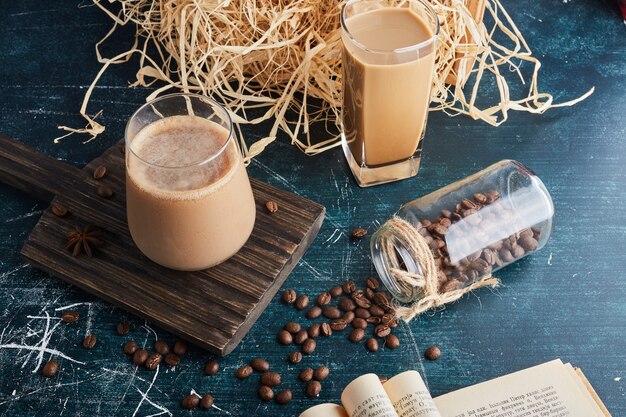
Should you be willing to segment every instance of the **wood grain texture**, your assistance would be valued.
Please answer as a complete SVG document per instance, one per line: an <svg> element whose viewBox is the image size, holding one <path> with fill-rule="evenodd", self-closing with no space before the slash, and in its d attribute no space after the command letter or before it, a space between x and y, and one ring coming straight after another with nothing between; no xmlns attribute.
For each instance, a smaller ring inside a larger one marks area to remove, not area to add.
<svg viewBox="0 0 626 417"><path fill-rule="evenodd" d="M85 167L82 172L0 135L0 179L38 197L45 198L53 192L58 194L54 201L62 204L70 211L67 216L57 217L49 209L44 213L22 249L22 254L34 265L84 290L113 303L197 345L222 356L231 352L254 323L316 236L321 226L325 210L321 205L255 180L251 181L257 209L255 227L249 240L240 251L223 264L199 272L182 272L166 269L147 259L133 243L126 222L123 141L112 147ZM74 257L64 248L67 233L77 225L81 228L90 223L102 231L105 245L97 249L93 258L82 256ZM115 194L110 198L101 198L96 191L101 184L109 185ZM101 165L108 167L104 179L95 180L92 174ZM278 202L279 210L271 215L265 208L265 203L271 200Z"/></svg>

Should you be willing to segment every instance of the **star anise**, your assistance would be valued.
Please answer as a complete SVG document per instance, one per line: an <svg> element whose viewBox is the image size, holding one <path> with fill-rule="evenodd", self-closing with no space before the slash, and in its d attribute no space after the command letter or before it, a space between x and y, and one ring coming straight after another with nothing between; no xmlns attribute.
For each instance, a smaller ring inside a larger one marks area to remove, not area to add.
<svg viewBox="0 0 626 417"><path fill-rule="evenodd" d="M93 257L93 252L92 248L100 246L105 242L100 239L101 233L99 230L90 224L81 229L77 225L73 230L65 234L68 240L64 248L66 250L71 250L72 256L77 257L82 251L89 257Z"/></svg>

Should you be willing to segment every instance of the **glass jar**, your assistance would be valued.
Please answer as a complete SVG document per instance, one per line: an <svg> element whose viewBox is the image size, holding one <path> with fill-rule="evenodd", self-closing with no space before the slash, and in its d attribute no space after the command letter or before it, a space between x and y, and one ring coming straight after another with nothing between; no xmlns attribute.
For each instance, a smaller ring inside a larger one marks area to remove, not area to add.
<svg viewBox="0 0 626 417"><path fill-rule="evenodd" d="M541 179L518 161L503 160L477 173L403 205L395 215L411 224L428 244L438 270L440 293L463 288L519 259L540 249L545 245L552 231L554 208L551 197ZM392 295L401 302L410 302L418 300L424 296L422 287L408 284L397 279L390 273L391 265L388 257L384 256L382 248L392 246L397 257L396 265L410 273L423 274L420 262L411 255L406 237L386 222L371 238L371 252L374 265L382 281Z"/></svg>

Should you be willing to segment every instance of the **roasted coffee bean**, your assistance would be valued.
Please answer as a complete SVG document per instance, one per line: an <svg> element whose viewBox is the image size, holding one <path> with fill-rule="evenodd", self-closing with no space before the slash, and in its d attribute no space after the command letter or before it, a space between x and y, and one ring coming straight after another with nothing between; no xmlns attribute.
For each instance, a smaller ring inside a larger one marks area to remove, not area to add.
<svg viewBox="0 0 626 417"><path fill-rule="evenodd" d="M357 329L353 329L349 336L349 340L353 343L357 343L361 341L362 341L365 336L365 330L361 328L355 328Z"/></svg>
<svg viewBox="0 0 626 417"><path fill-rule="evenodd" d="M432 361L436 360L440 358L441 354L440 348L436 346L432 346L427 349L426 350L424 354L425 358Z"/></svg>
<svg viewBox="0 0 626 417"><path fill-rule="evenodd" d="M381 317L376 316L372 316L365 319L367 323L373 324L376 325L380 324L382 322Z"/></svg>
<svg viewBox="0 0 626 417"><path fill-rule="evenodd" d="M173 352L177 355L182 357L186 354L188 347L186 342L180 340L176 342L175 343L173 347Z"/></svg>
<svg viewBox="0 0 626 417"><path fill-rule="evenodd" d="M378 377L380 382L382 383L380 384L384 384L390 379L386 376L379 375Z"/></svg>
<svg viewBox="0 0 626 417"><path fill-rule="evenodd" d="M307 382L312 380L314 375L314 370L311 368L306 368L302 370L299 375L299 379L304 382Z"/></svg>
<svg viewBox="0 0 626 417"><path fill-rule="evenodd" d="M96 340L97 340L95 335L89 335L85 337L83 343L83 347L87 349L92 349L96 344Z"/></svg>
<svg viewBox="0 0 626 417"><path fill-rule="evenodd" d="M272 388L277 386L280 385L281 381L281 377L279 373L269 371L262 374L260 379L261 385L265 385Z"/></svg>
<svg viewBox="0 0 626 417"><path fill-rule="evenodd" d="M330 328L334 331L341 331L345 329L347 327L348 323L343 319L335 319L337 320L333 320L330 324Z"/></svg>
<svg viewBox="0 0 626 417"><path fill-rule="evenodd" d="M326 379L329 376L330 370L327 366L320 366L315 370L313 374L313 378L318 381L322 381Z"/></svg>
<svg viewBox="0 0 626 417"><path fill-rule="evenodd" d="M296 364L301 362L303 357L301 352L297 351L293 351L295 352L291 352L288 357L288 361L293 364Z"/></svg>
<svg viewBox="0 0 626 417"><path fill-rule="evenodd" d="M382 316L384 313L385 315L385 310L379 306L377 305L372 305L369 309L370 314L373 316Z"/></svg>
<svg viewBox="0 0 626 417"><path fill-rule="evenodd" d="M478 211L475 209L466 209L468 210L463 210L461 213L462 217L466 218L476 214Z"/></svg>
<svg viewBox="0 0 626 417"><path fill-rule="evenodd" d="M54 360L49 360L43 367L41 372L42 376L46 377L47 378L53 378L56 374L59 368L58 363Z"/></svg>
<svg viewBox="0 0 626 417"><path fill-rule="evenodd" d="M396 335L390 334L389 335L385 337L385 344L388 348L393 349L399 348L400 344L399 338Z"/></svg>
<svg viewBox="0 0 626 417"><path fill-rule="evenodd" d="M281 298L283 303L287 304L291 304L295 302L297 297L297 295L295 291L290 289L284 291Z"/></svg>
<svg viewBox="0 0 626 417"><path fill-rule="evenodd" d="M514 258L518 258L523 256L525 253L525 249L518 245L511 250L511 252Z"/></svg>
<svg viewBox="0 0 626 417"><path fill-rule="evenodd" d="M391 333L391 328L383 324L379 324L381 325L376 326L374 332L377 337L383 338L387 336Z"/></svg>
<svg viewBox="0 0 626 417"><path fill-rule="evenodd" d="M322 388L320 381L315 381L310 381L307 385L305 393L307 397L311 398L315 398L319 396Z"/></svg>
<svg viewBox="0 0 626 417"><path fill-rule="evenodd" d="M502 242L503 248L511 250L516 246L517 246L517 239L514 237L516 236L509 236L509 237L502 240Z"/></svg>
<svg viewBox="0 0 626 417"><path fill-rule="evenodd" d="M261 400L265 401L269 401L273 399L274 397L274 393L271 387L263 385L261 385L258 390L258 395Z"/></svg>
<svg viewBox="0 0 626 417"><path fill-rule="evenodd" d="M319 317L322 313L322 308L318 306L313 306L305 313L306 318L312 320Z"/></svg>
<svg viewBox="0 0 626 417"><path fill-rule="evenodd" d="M487 199L486 203L490 204L494 202L500 198L500 194L496 191L495 190L485 194L487 198Z"/></svg>
<svg viewBox="0 0 626 417"><path fill-rule="evenodd" d="M368 351L375 352L378 350L379 346L378 341L374 338L370 338L366 341L365 346Z"/></svg>
<svg viewBox="0 0 626 417"><path fill-rule="evenodd" d="M388 313L385 313L381 318L381 323L390 327L390 328L394 328L397 327L397 321L396 317L392 314Z"/></svg>
<svg viewBox="0 0 626 417"><path fill-rule="evenodd" d="M447 228L448 227L450 226L452 222L451 221L449 218L441 218L439 221L439 225L440 225Z"/></svg>
<svg viewBox="0 0 626 417"><path fill-rule="evenodd" d="M50 208L51 212L56 216L59 217L63 217L67 215L68 211L66 207L62 204L58 202L53 202Z"/></svg>
<svg viewBox="0 0 626 417"><path fill-rule="evenodd" d="M146 360L144 364L145 368L149 370L155 370L161 362L162 360L162 355L158 353L153 353L153 354L149 356Z"/></svg>
<svg viewBox="0 0 626 417"><path fill-rule="evenodd" d="M442 286L441 292L443 293L456 290L462 287L462 282L456 279L451 279Z"/></svg>
<svg viewBox="0 0 626 417"><path fill-rule="evenodd" d="M200 402L200 398L197 395L193 394L189 394L183 399L181 403L181 407L186 410L191 410L197 408Z"/></svg>
<svg viewBox="0 0 626 417"><path fill-rule="evenodd" d="M302 353L306 355L310 355L311 354L315 351L316 347L316 343L315 339L311 339L309 338L304 341L301 348Z"/></svg>
<svg viewBox="0 0 626 417"><path fill-rule="evenodd" d="M249 365L244 365L237 369L235 376L239 379L245 379L251 376L253 372L253 368Z"/></svg>
<svg viewBox="0 0 626 417"><path fill-rule="evenodd" d="M367 235L367 229L359 227L357 228L352 229L351 233L351 237L354 239L361 239Z"/></svg>
<svg viewBox="0 0 626 417"><path fill-rule="evenodd" d="M528 252L536 250L538 246L538 241L533 238L532 236L525 235L520 237L518 241L519 246L521 246L524 250Z"/></svg>
<svg viewBox="0 0 626 417"><path fill-rule="evenodd" d="M308 333L306 330L301 330L300 332L296 333L296 334L293 339L294 343L295 343L298 345L305 343L303 342L309 338Z"/></svg>
<svg viewBox="0 0 626 417"><path fill-rule="evenodd" d="M466 198L464 198L463 200L462 198L461 204L464 208L469 209L476 209L477 207L476 203Z"/></svg>
<svg viewBox="0 0 626 417"><path fill-rule="evenodd" d="M533 238L534 233L533 232L530 228L525 228L527 229L524 229L518 233L519 239L520 239L523 237L528 237Z"/></svg>
<svg viewBox="0 0 626 417"><path fill-rule="evenodd" d="M209 394L205 394L201 399L199 404L200 408L205 409L211 409L214 403L214 399L213 396Z"/></svg>
<svg viewBox="0 0 626 417"><path fill-rule="evenodd" d="M351 294L356 288L356 284L351 280L346 280L342 286L342 289L345 294Z"/></svg>
<svg viewBox="0 0 626 417"><path fill-rule="evenodd" d="M303 310L306 309L309 303L309 297L305 295L301 295L296 298L295 304L295 308L299 310Z"/></svg>
<svg viewBox="0 0 626 417"><path fill-rule="evenodd" d="M270 368L269 362L267 360L260 358L255 358L251 360L250 365L254 371L261 372L267 372Z"/></svg>
<svg viewBox="0 0 626 417"><path fill-rule="evenodd" d="M130 327L129 323L125 322L121 322L116 325L116 331L118 335L126 335L129 333L130 329Z"/></svg>
<svg viewBox="0 0 626 417"><path fill-rule="evenodd" d="M368 309L359 307L360 308L355 309L355 315L356 317L366 319L370 317L371 315L371 314Z"/></svg>
<svg viewBox="0 0 626 417"><path fill-rule="evenodd" d="M364 308L366 309L370 307L372 303L371 302L366 296L364 292L360 290L356 290L358 291L354 291L351 295L352 299L358 307Z"/></svg>
<svg viewBox="0 0 626 417"><path fill-rule="evenodd" d="M481 193L477 193L473 195L473 197L476 202L480 204L485 204L487 201L487 197L483 194Z"/></svg>
<svg viewBox="0 0 626 417"><path fill-rule="evenodd" d="M343 294L343 290L341 286L336 286L332 288L331 289L329 293L330 293L331 297L335 298L339 297Z"/></svg>
<svg viewBox="0 0 626 417"><path fill-rule="evenodd" d="M167 343L165 341L161 340L157 340L154 344L154 350L158 353L162 355L165 355L169 353L169 347Z"/></svg>
<svg viewBox="0 0 626 417"><path fill-rule="evenodd" d="M148 352L144 349L138 349L134 352L133 357L133 363L138 366L144 365L149 356Z"/></svg>
<svg viewBox="0 0 626 417"><path fill-rule="evenodd" d="M98 180L102 179L105 175L107 170L106 167L107 166L101 165L94 170L93 174L93 178L97 180Z"/></svg>
<svg viewBox="0 0 626 417"><path fill-rule="evenodd" d="M477 279L481 274L476 270L467 270L466 273L461 276L461 281L465 282L469 281L473 281Z"/></svg>
<svg viewBox="0 0 626 417"><path fill-rule="evenodd" d="M332 320L333 319L339 319L342 315L341 311L336 307L332 306L327 306L323 308L322 312L325 317Z"/></svg>
<svg viewBox="0 0 626 417"><path fill-rule="evenodd" d="M382 308L386 308L390 305L389 299L385 292L377 292L374 296L373 301L374 303Z"/></svg>
<svg viewBox="0 0 626 417"><path fill-rule="evenodd" d="M512 255L510 250L503 247L503 248L499 250L498 254L500 259L505 263L508 263L513 261L514 259L513 255Z"/></svg>
<svg viewBox="0 0 626 417"><path fill-rule="evenodd" d="M496 259L497 261L498 256L495 250L489 248L485 248L487 249L484 249L481 256L489 265L492 265L496 264Z"/></svg>
<svg viewBox="0 0 626 417"><path fill-rule="evenodd" d="M137 351L138 347L135 341L133 340L129 340L124 344L123 349L124 353L128 355L132 355Z"/></svg>
<svg viewBox="0 0 626 417"><path fill-rule="evenodd" d="M324 306L329 304L331 300L331 296L330 293L326 292L322 292L318 297L317 299L317 303L321 306Z"/></svg>
<svg viewBox="0 0 626 417"><path fill-rule="evenodd" d="M429 247L433 250L441 249L445 247L446 245L444 240L440 239L434 239L429 245Z"/></svg>
<svg viewBox="0 0 626 417"><path fill-rule="evenodd" d="M355 318L352 322L351 324L353 328L357 329L358 328L362 329L366 329L367 325L368 324L366 320L361 318Z"/></svg>
<svg viewBox="0 0 626 417"><path fill-rule="evenodd" d="M430 226L431 225L432 225L431 221L427 219L425 219L420 222L422 226L426 228Z"/></svg>
<svg viewBox="0 0 626 417"><path fill-rule="evenodd" d="M301 326L299 323L295 322L289 322L285 324L284 329L285 330L292 334L294 334L300 331L301 330Z"/></svg>
<svg viewBox="0 0 626 417"><path fill-rule="evenodd" d="M448 228L442 225L438 224L433 228L433 233L439 236L443 236L447 233L448 229ZM438 243L437 245L437 249L438 248L445 246L445 243L442 243L440 247Z"/></svg>
<svg viewBox="0 0 626 417"><path fill-rule="evenodd" d="M367 287L373 290L376 290L380 288L380 282L375 278L368 278L367 283L366 282Z"/></svg>
<svg viewBox="0 0 626 417"><path fill-rule="evenodd" d="M107 198L107 199L112 197L114 193L112 189L108 186L109 185L103 184L98 187L97 192L98 195L103 198Z"/></svg>
<svg viewBox="0 0 626 417"><path fill-rule="evenodd" d="M278 210L278 203L274 201L267 201L265 206L266 206L267 211L272 214L277 212Z"/></svg>
<svg viewBox="0 0 626 417"><path fill-rule="evenodd" d="M355 318L356 317L354 312L352 311L348 311L343 314L342 319L346 321L347 323L351 323Z"/></svg>
<svg viewBox="0 0 626 417"><path fill-rule="evenodd" d="M315 323L309 327L308 332L307 332L310 338L315 338L319 336L320 334L321 323Z"/></svg>
<svg viewBox="0 0 626 417"><path fill-rule="evenodd" d="M204 367L204 374L208 376L212 376L216 374L219 370L219 364L216 360L211 360L206 363Z"/></svg>
<svg viewBox="0 0 626 417"><path fill-rule="evenodd" d="M322 323L320 327L320 334L325 337L327 337L331 336L333 331L332 326L328 323L324 322L326 323Z"/></svg>
<svg viewBox="0 0 626 417"><path fill-rule="evenodd" d="M375 291L369 288L365 288L364 293L366 298L371 301L375 294Z"/></svg>
<svg viewBox="0 0 626 417"><path fill-rule="evenodd" d="M79 319L80 315L78 312L74 311L67 311L62 314L62 320L63 322L71 324L76 323Z"/></svg>
<svg viewBox="0 0 626 417"><path fill-rule="evenodd" d="M448 210L441 210L440 215L444 218L451 218L452 214L452 212Z"/></svg>
<svg viewBox="0 0 626 417"><path fill-rule="evenodd" d="M277 393L275 399L276 397L276 402L281 405L284 405L289 403L292 399L292 392L288 388Z"/></svg>
<svg viewBox="0 0 626 417"><path fill-rule="evenodd" d="M350 299L348 298L342 298L338 303L338 307L344 311L353 311L356 307L355 303Z"/></svg>
<svg viewBox="0 0 626 417"><path fill-rule="evenodd" d="M293 340L292 334L285 330L281 330L277 335L277 339L280 344L287 345L292 344Z"/></svg>
<svg viewBox="0 0 626 417"><path fill-rule="evenodd" d="M181 360L179 356L177 354L173 353L167 353L169 354L165 355L164 361L168 366L172 367L177 366L179 365Z"/></svg>

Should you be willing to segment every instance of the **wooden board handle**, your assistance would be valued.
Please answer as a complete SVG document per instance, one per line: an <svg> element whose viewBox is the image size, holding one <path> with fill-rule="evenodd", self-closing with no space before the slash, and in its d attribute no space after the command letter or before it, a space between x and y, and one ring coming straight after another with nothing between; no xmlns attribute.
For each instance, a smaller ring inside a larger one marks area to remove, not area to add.
<svg viewBox="0 0 626 417"><path fill-rule="evenodd" d="M44 201L52 201L55 195L61 194L70 187L74 187L86 175L77 168L33 149L12 139L5 135L0 133L0 181L12 186Z"/></svg>

